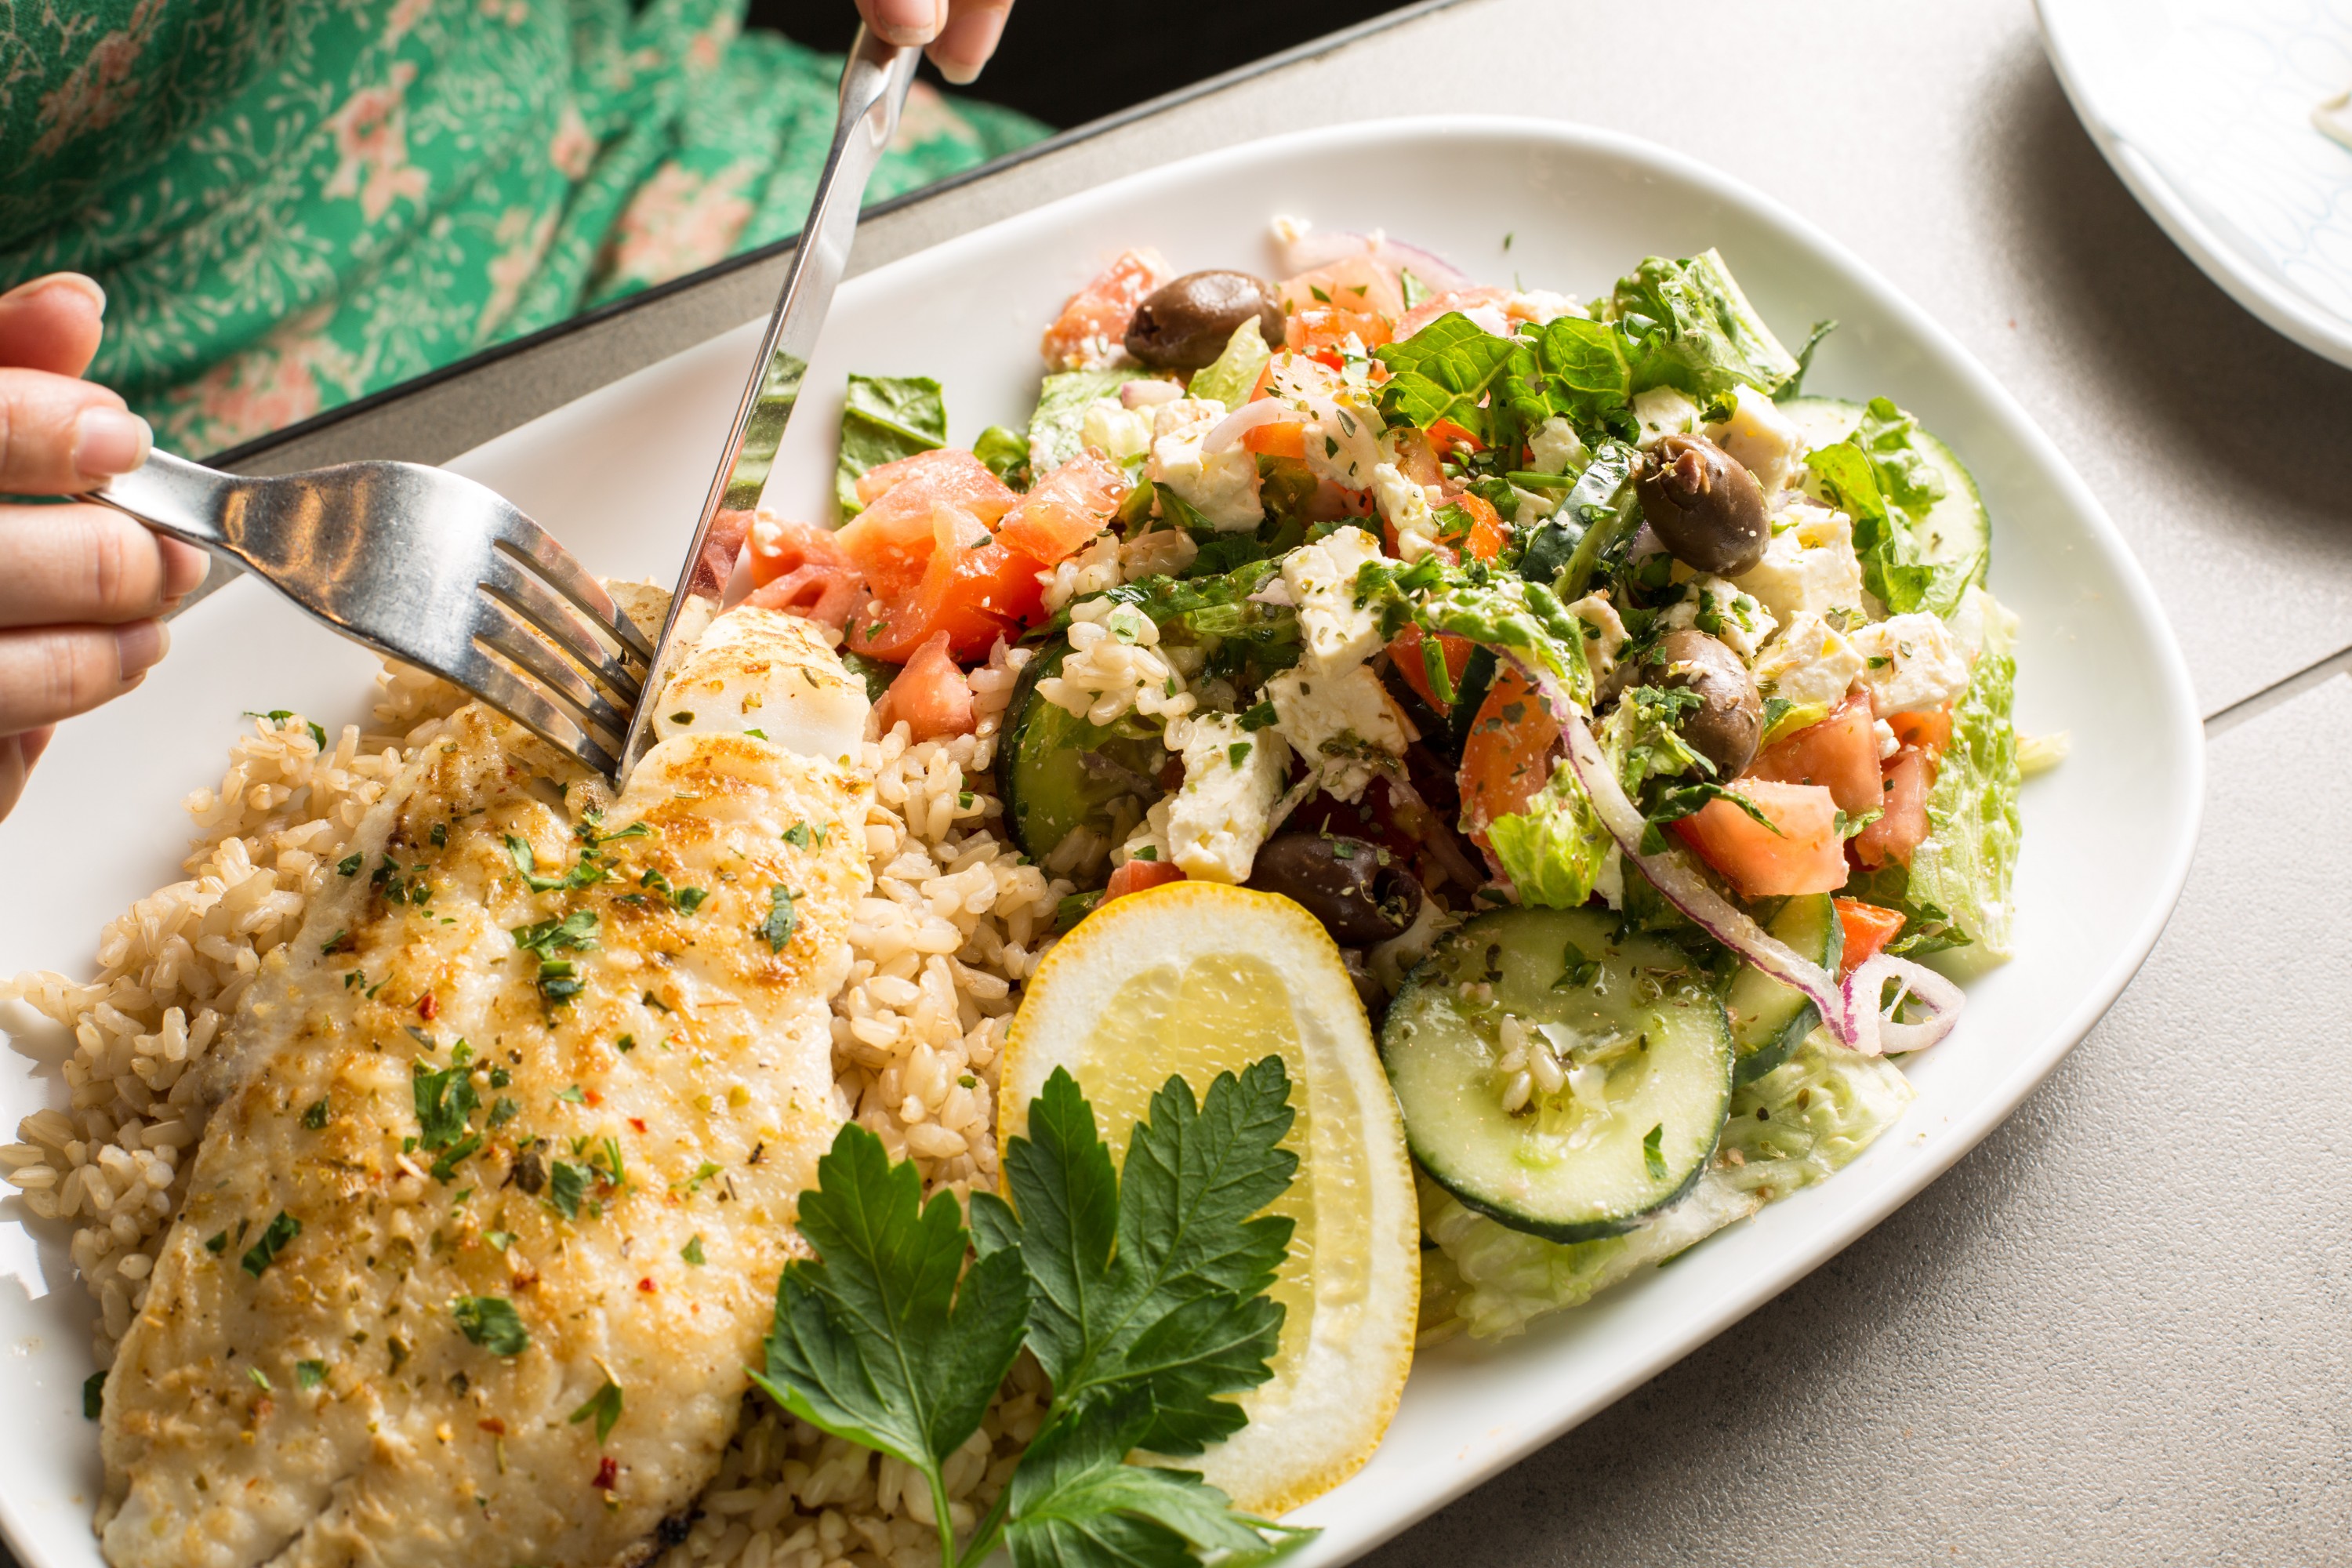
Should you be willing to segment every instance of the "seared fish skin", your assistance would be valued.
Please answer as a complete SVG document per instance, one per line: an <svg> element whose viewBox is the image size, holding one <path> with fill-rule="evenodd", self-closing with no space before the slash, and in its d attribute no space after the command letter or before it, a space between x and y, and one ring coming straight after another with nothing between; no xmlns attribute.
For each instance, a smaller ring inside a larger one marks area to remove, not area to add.
<svg viewBox="0 0 2352 1568"><path fill-rule="evenodd" d="M299 936L271 955L241 1010L184 1211L157 1258L155 1284L105 1384L101 1548L116 1568L403 1564L595 1568L644 1556L661 1521L688 1504L717 1468L765 1329L796 1203L835 1126L827 1003L846 972L849 912L865 889L864 784L836 767L743 735L680 735L650 752L602 821L572 823L545 803L563 782L576 803L595 785L478 705L459 711L359 830L356 864L314 900Z"/></svg>

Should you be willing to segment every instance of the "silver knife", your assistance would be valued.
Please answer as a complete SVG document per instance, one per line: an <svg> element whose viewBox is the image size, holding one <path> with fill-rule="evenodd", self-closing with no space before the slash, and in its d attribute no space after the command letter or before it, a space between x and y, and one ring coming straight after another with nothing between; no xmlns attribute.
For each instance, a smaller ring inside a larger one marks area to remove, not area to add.
<svg viewBox="0 0 2352 1568"><path fill-rule="evenodd" d="M677 664L681 622L698 632L716 610L794 410L804 375L850 251L866 186L894 134L920 51L887 45L861 26L841 77L837 127L810 210L714 474L619 761L619 777L624 777L652 743L652 722L663 690Z"/></svg>

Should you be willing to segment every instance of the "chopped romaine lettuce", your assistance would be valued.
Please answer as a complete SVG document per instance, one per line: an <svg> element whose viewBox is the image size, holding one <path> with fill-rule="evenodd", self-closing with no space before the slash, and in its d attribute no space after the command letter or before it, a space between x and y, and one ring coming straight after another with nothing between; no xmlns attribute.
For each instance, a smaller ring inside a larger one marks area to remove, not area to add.
<svg viewBox="0 0 2352 1568"><path fill-rule="evenodd" d="M1564 909L1580 908L1589 900L1613 840L1600 822L1571 768L1563 760L1546 786L1530 800L1525 812L1504 816L1489 825L1486 837L1522 905Z"/></svg>
<svg viewBox="0 0 2352 1568"><path fill-rule="evenodd" d="M2011 955L2014 908L2009 896L2021 835L2018 798L2021 778L2012 712L2015 669L2014 616L1981 590L1983 642L1969 687L1955 705L1951 737L1927 802L1930 834L1914 853L1907 880L1909 896L1939 908L1958 931L1991 956Z"/></svg>
<svg viewBox="0 0 2352 1568"><path fill-rule="evenodd" d="M1021 435L1000 426L990 426L975 439L972 449L975 455L998 479L1015 489L1027 489L1032 480L1028 443Z"/></svg>
<svg viewBox="0 0 2352 1568"><path fill-rule="evenodd" d="M1487 446L1515 449L1518 442L1517 415L1507 384L1530 360L1528 347L1518 340L1493 335L1459 311L1448 311L1403 341L1381 345L1373 353L1392 374L1381 388L1381 409L1389 421L1428 430L1442 422L1455 425Z"/></svg>
<svg viewBox="0 0 2352 1568"><path fill-rule="evenodd" d="M1639 392L1661 385L1673 385L1705 405L1745 384L1769 395L1778 393L1799 371L1798 362L1762 321L1713 248L1681 261L1652 256L1618 283L1606 309L1610 319L1624 323L1636 340L1632 360L1632 391Z"/></svg>
<svg viewBox="0 0 2352 1568"><path fill-rule="evenodd" d="M1603 435L1626 442L1636 438L1640 430L1630 406L1633 385L1628 338L1622 325L1563 315L1539 328L1527 328L1507 390L1521 423L1530 430L1553 415L1566 417L1588 444L1596 446Z"/></svg>
<svg viewBox="0 0 2352 1568"><path fill-rule="evenodd" d="M1420 1178L1421 1215L1440 1256L1424 1261L1421 1339L1425 1345L1460 1330L1485 1340L1517 1334L1537 1317L1580 1304L1643 1268L1664 1261L1767 1203L1822 1180L1848 1163L1901 1118L1915 1093L1900 1070L1884 1058L1864 1057L1836 1047L1817 1030L1787 1063L1735 1092L1717 1159L1685 1196L1626 1235L1575 1244L1558 1244L1510 1228L1469 1209L1425 1176Z"/></svg>
<svg viewBox="0 0 2352 1568"><path fill-rule="evenodd" d="M1234 410L1248 400L1273 353L1265 341L1258 319L1254 316L1237 326L1217 359L1193 374L1187 395L1193 398L1216 401Z"/></svg>
<svg viewBox="0 0 2352 1568"><path fill-rule="evenodd" d="M1975 578L1981 563L1973 558L1938 564L1926 561L1914 529L1947 493L1943 476L1912 438L1919 431L1916 420L1885 398L1870 402L1859 426L1845 441L1811 450L1807 460L1812 484L1822 499L1848 513L1853 521L1854 549L1862 565L1864 584L1895 615L1921 610L1949 616Z"/></svg>
<svg viewBox="0 0 2352 1568"><path fill-rule="evenodd" d="M1081 447L1080 429L1087 405L1101 397L1116 394L1121 385L1144 374L1132 367L1055 373L1045 376L1028 428L1029 458L1033 475L1045 475L1078 453Z"/></svg>
<svg viewBox="0 0 2352 1568"><path fill-rule="evenodd" d="M945 445L946 416L940 383L922 377L890 378L852 374L848 378L836 474L836 494L845 519L863 510L856 493L856 480L872 468Z"/></svg>

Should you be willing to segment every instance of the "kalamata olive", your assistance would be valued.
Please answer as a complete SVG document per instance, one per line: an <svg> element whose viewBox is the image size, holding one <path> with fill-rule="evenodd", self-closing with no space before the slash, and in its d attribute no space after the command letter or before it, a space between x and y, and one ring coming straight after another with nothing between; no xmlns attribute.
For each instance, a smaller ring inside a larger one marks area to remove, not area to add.
<svg viewBox="0 0 2352 1568"><path fill-rule="evenodd" d="M1229 270L1205 270L1181 276L1147 297L1136 309L1123 340L1128 352L1147 365L1190 370L1202 368L1218 359L1239 325L1255 317L1268 345L1278 349L1284 343L1285 323L1275 287L1249 274Z"/></svg>
<svg viewBox="0 0 2352 1568"><path fill-rule="evenodd" d="M1377 1031L1389 1003L1388 994L1370 971L1364 952L1355 948L1341 948L1340 952L1344 966L1373 1027Z"/></svg>
<svg viewBox="0 0 2352 1568"><path fill-rule="evenodd" d="M1424 895L1417 879L1397 857L1366 839L1298 831L1275 837L1259 849L1247 887L1291 898L1317 918L1341 947L1363 947L1392 938L1409 928L1418 914Z"/></svg>
<svg viewBox="0 0 2352 1568"><path fill-rule="evenodd" d="M1749 470L1710 440L1696 435L1675 434L1664 437L1653 450L1637 480L1637 491L1646 521L1673 555L1696 571L1729 577L1749 571L1761 560L1769 537L1763 494Z"/></svg>
<svg viewBox="0 0 2352 1568"><path fill-rule="evenodd" d="M1727 781L1741 773L1754 758L1763 730L1762 704L1750 672L1736 653L1717 638L1691 627L1671 631L1660 641L1646 661L1643 679L1650 685L1687 689L1701 697L1702 706L1683 718L1678 728L1684 740L1716 765L1717 780Z"/></svg>

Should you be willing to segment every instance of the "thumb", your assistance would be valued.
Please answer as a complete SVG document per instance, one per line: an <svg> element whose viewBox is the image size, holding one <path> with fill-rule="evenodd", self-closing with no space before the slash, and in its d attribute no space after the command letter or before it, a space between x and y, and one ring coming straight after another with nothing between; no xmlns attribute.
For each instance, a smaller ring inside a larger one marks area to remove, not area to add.
<svg viewBox="0 0 2352 1568"><path fill-rule="evenodd" d="M109 389L58 374L23 369L0 369L0 491L26 495L78 494L142 464L152 447L152 432L144 420L128 411L120 396Z"/></svg>
<svg viewBox="0 0 2352 1568"><path fill-rule="evenodd" d="M884 41L901 47L917 47L932 43L947 22L948 0L856 0L860 16Z"/></svg>

